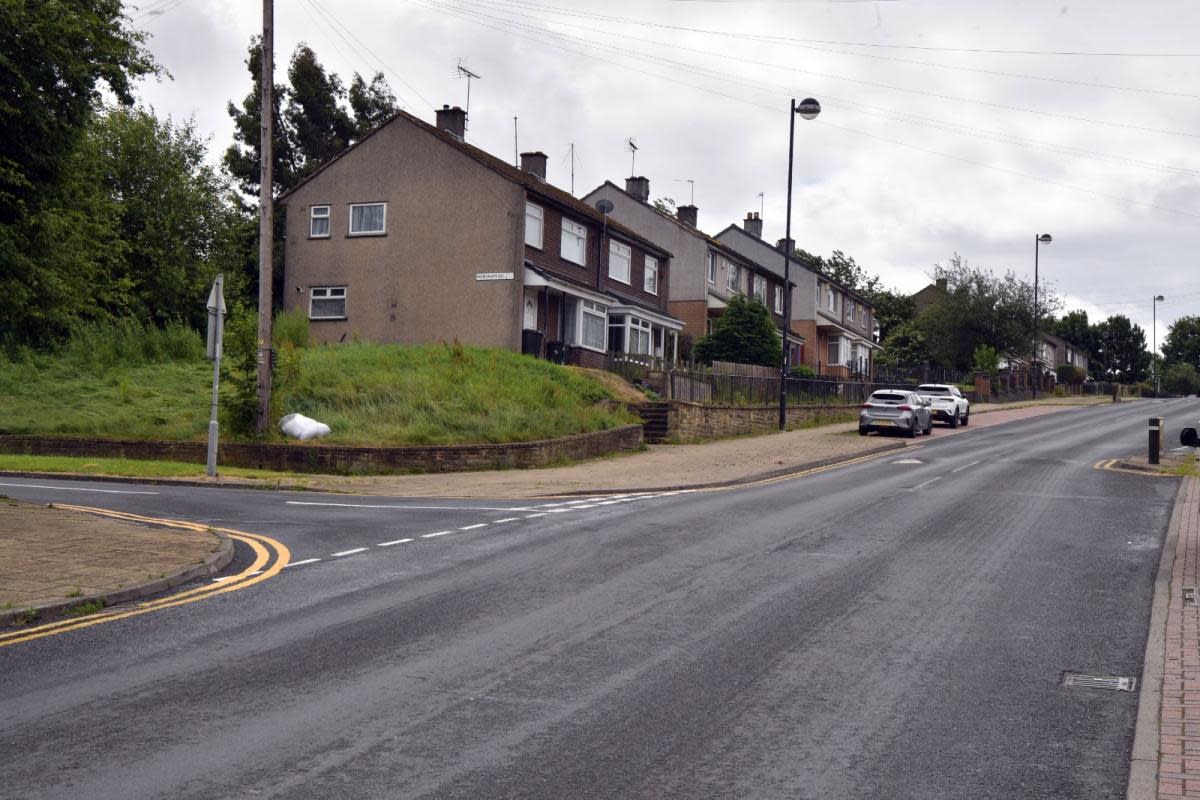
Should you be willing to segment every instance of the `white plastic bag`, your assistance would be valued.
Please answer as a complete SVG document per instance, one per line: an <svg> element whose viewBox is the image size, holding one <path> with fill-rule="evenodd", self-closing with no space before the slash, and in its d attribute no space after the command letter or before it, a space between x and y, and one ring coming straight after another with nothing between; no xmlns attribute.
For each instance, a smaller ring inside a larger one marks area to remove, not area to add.
<svg viewBox="0 0 1200 800"><path fill-rule="evenodd" d="M321 437L329 434L331 430L329 426L298 413L293 413L285 416L280 420L280 427L287 436L302 440L306 440Z"/></svg>

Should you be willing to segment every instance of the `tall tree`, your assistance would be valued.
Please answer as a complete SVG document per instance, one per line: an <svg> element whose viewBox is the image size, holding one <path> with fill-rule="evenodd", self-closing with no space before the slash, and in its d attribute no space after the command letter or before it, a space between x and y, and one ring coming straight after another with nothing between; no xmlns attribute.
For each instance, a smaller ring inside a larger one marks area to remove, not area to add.
<svg viewBox="0 0 1200 800"><path fill-rule="evenodd" d="M345 92L337 75L326 72L310 47L303 43L296 47L291 59L288 75L291 86L286 110L287 126L293 133L297 160L295 178L299 181L311 174L340 153L353 141L356 132L354 121L341 105Z"/></svg>
<svg viewBox="0 0 1200 800"><path fill-rule="evenodd" d="M1091 354L1096 350L1095 329L1089 322L1087 312L1082 310L1075 310L1050 323L1048 330L1058 336Z"/></svg>
<svg viewBox="0 0 1200 800"><path fill-rule="evenodd" d="M395 114L399 109L396 98L382 73L375 73L369 85L360 74L355 73L348 91L348 100L354 117L355 139L360 139L380 124Z"/></svg>
<svg viewBox="0 0 1200 800"><path fill-rule="evenodd" d="M251 38L246 65L252 77L253 90L245 98L240 107L231 102L227 103L227 112L234 122L234 142L224 153L224 165L237 182L242 192L249 196L256 196L259 190L261 171L261 147L260 134L262 82L261 78L262 54L261 36ZM280 194L298 183L299 162L294 133L282 111L290 95L288 88L275 83L272 94L272 181L275 194Z"/></svg>
<svg viewBox="0 0 1200 800"><path fill-rule="evenodd" d="M1113 315L1097 326L1097 338L1100 361L1103 367L1103 377L1108 380L1134 384L1147 379L1151 360L1150 354L1147 350L1145 333L1141 327L1134 324L1125 315Z"/></svg>
<svg viewBox="0 0 1200 800"><path fill-rule="evenodd" d="M1200 370L1200 316L1185 316L1178 319L1169 327L1167 336L1163 344L1163 359L1168 364L1189 364Z"/></svg>
<svg viewBox="0 0 1200 800"><path fill-rule="evenodd" d="M144 35L127 27L119 0L81 0L68 4L46 0L5 0L0 3L0 159L0 293L1 337L34 344L61 334L64 309L88 292L87 275L71 274L69 264L58 265L58 272L47 270L41 262L37 243L59 221L43 219L41 210L48 198L64 191L59 185L62 169L99 104L103 87L120 103L132 103L132 82L159 69L143 46Z"/></svg>
<svg viewBox="0 0 1200 800"><path fill-rule="evenodd" d="M915 315L915 305L911 296L889 289L878 288L865 294L872 305L876 324L879 330L879 341L883 342L901 325L912 320Z"/></svg>
<svg viewBox="0 0 1200 800"><path fill-rule="evenodd" d="M711 333L697 342L694 351L695 358L705 364L716 360L767 366L778 366L782 357L780 337L767 308L757 299L735 294L730 299L722 315L714 320Z"/></svg>

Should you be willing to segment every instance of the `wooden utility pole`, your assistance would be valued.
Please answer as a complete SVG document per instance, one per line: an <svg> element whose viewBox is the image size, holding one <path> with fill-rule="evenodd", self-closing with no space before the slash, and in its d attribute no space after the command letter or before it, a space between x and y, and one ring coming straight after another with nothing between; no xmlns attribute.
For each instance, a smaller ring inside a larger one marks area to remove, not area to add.
<svg viewBox="0 0 1200 800"><path fill-rule="evenodd" d="M272 315L273 215L273 155L272 151L273 109L273 0L263 0L263 27L261 59L260 202L259 282L257 352L257 407L256 430L261 436L269 429L270 422Z"/></svg>

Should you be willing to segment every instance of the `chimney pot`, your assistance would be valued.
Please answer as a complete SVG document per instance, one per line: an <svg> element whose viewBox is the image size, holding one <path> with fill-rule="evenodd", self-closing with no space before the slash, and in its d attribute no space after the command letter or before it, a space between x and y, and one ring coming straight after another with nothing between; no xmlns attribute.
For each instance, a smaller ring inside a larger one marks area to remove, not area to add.
<svg viewBox="0 0 1200 800"><path fill-rule="evenodd" d="M548 158L546 154L540 151L520 153L521 169L534 175L545 182L546 179Z"/></svg>
<svg viewBox="0 0 1200 800"><path fill-rule="evenodd" d="M436 127L440 130L444 130L461 139L465 138L465 132L467 116L464 110L456 106L443 105L442 109L436 110Z"/></svg>
<svg viewBox="0 0 1200 800"><path fill-rule="evenodd" d="M630 177L626 179L626 192L637 199L644 203L649 202L649 196L650 192L648 179L644 177Z"/></svg>
<svg viewBox="0 0 1200 800"><path fill-rule="evenodd" d="M678 221L693 228L697 227L698 211L698 207L691 205L677 206L676 212Z"/></svg>
<svg viewBox="0 0 1200 800"><path fill-rule="evenodd" d="M943 291L947 291L948 283L947 278L936 278L935 284L937 289Z"/></svg>
<svg viewBox="0 0 1200 800"><path fill-rule="evenodd" d="M749 212L744 222L744 230L749 234L757 238L761 239L763 227L763 224L757 212Z"/></svg>

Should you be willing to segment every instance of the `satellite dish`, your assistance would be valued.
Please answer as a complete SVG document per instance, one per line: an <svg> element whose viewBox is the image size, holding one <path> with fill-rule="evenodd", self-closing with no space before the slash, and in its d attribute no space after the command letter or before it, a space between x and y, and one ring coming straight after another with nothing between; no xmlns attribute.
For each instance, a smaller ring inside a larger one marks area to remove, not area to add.
<svg viewBox="0 0 1200 800"><path fill-rule="evenodd" d="M607 199L601 199L596 203L596 207L599 212L606 215L614 209L613 203Z"/></svg>

